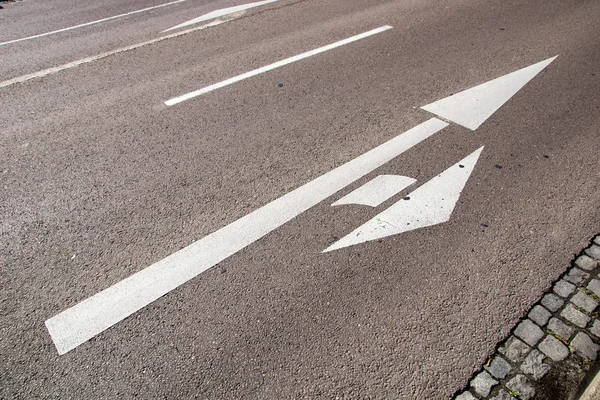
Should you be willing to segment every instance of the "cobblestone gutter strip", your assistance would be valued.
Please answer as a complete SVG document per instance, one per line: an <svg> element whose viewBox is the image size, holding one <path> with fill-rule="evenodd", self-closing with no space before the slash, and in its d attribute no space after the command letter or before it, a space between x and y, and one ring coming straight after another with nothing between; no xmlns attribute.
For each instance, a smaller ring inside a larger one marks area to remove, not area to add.
<svg viewBox="0 0 600 400"><path fill-rule="evenodd" d="M499 345L495 353L472 378L465 388L454 396L454 400L469 400L482 399L491 400L568 399L576 397L579 384L596 359L600 348L600 318L596 310L600 302L600 236L597 236L589 247L574 261L572 266L554 285L528 313L526 317L514 328L512 334ZM574 381L567 390L563 381Z"/></svg>

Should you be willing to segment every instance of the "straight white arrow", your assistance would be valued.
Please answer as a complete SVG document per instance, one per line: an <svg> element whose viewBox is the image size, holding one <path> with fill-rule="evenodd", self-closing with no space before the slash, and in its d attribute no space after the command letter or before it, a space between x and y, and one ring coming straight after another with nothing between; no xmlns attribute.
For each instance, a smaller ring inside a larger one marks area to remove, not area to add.
<svg viewBox="0 0 600 400"><path fill-rule="evenodd" d="M436 118L432 118L342 165L259 208L251 213L212 233L171 255L65 310L44 322L60 355L80 345L206 270L216 265L352 183L383 165L442 129L449 124ZM539 64L534 68L524 69L522 74L512 75L521 83L512 85L510 91L498 91L499 98L487 96L477 98L477 118L468 119L481 123L544 67ZM456 95L426 107L431 111L451 120L460 121L460 103L471 104L468 96L462 97ZM481 149L462 161L474 164ZM469 176L451 174L453 181L466 180ZM475 92L477 96L487 93L482 84ZM418 196L427 200L427 191L423 188ZM457 185L448 191L451 196L456 196ZM544 66L554 59L549 59Z"/></svg>

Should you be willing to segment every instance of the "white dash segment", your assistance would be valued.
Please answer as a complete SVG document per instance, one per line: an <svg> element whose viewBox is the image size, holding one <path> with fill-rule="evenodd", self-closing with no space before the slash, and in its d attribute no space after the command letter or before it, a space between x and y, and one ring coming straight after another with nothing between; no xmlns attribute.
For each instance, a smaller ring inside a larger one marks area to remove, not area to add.
<svg viewBox="0 0 600 400"><path fill-rule="evenodd" d="M449 124L436 118L432 118L313 180L188 246L64 311L45 321L46 326L59 353L64 354L80 345L191 279L241 250L332 195L343 188L383 165L442 129Z"/></svg>
<svg viewBox="0 0 600 400"><path fill-rule="evenodd" d="M178 29L209 20L214 19L231 14L243 11L271 3L279 1L280 0L265 0L263 1L255 2L237 6L235 6L217 10L185 22L168 29L162 31L162 33Z"/></svg>
<svg viewBox="0 0 600 400"><path fill-rule="evenodd" d="M93 25L128 16L164 7L172 5L186 1L187 0L178 0L171 2L146 8L134 11L89 22L73 26L52 31L18 39L16 39L0 43L0 46L6 45L42 37L77 29Z"/></svg>
<svg viewBox="0 0 600 400"><path fill-rule="evenodd" d="M340 41L312 50L294 56L242 74L203 88L174 98L168 100L164 102L167 106L172 106L191 99L238 82L301 60L363 39L393 28L390 26L383 26L378 28L362 33Z"/></svg>

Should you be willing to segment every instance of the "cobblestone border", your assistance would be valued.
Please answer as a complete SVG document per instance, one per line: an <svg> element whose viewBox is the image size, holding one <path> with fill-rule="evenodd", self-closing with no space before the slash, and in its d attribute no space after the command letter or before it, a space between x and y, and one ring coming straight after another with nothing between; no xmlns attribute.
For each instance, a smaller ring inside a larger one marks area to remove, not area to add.
<svg viewBox="0 0 600 400"><path fill-rule="evenodd" d="M497 350L472 378L465 388L454 396L454 400L475 400L479 399L500 400L528 400L534 398L535 390L533 382L541 379L558 363L563 362L575 353L588 363L583 368L588 369L600 349L600 317L596 310L600 302L600 235L595 237L592 244L582 252L572 265L543 297L530 310L527 315L513 330L511 335L498 346Z"/></svg>

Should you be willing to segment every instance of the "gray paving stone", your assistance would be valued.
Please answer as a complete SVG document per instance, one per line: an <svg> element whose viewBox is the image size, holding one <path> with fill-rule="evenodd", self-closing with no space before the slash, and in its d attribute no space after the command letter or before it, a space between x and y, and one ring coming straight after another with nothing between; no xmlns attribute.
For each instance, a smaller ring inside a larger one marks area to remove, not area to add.
<svg viewBox="0 0 600 400"><path fill-rule="evenodd" d="M564 304L564 300L554 294L546 294L541 301L541 304L546 308L552 312L556 312Z"/></svg>
<svg viewBox="0 0 600 400"><path fill-rule="evenodd" d="M455 400L478 400L469 392L464 392L455 398Z"/></svg>
<svg viewBox="0 0 600 400"><path fill-rule="evenodd" d="M573 329L557 318L553 317L548 324L547 330L551 331L559 336L563 339L567 341L570 339L573 334Z"/></svg>
<svg viewBox="0 0 600 400"><path fill-rule="evenodd" d="M585 255L582 255L576 259L575 264L579 267L587 271L592 271L597 266L597 262L593 259Z"/></svg>
<svg viewBox="0 0 600 400"><path fill-rule="evenodd" d="M575 285L566 281L561 279L561 280L556 283L553 288L553 291L560 296L564 298L567 298L575 289Z"/></svg>
<svg viewBox="0 0 600 400"><path fill-rule="evenodd" d="M535 380L539 380L548 373L550 369L549 365L543 363L544 358L545 358L544 354L534 348L529 354L521 365L521 371L532 376Z"/></svg>
<svg viewBox="0 0 600 400"><path fill-rule="evenodd" d="M527 379L524 375L517 375L506 384L507 388L517 393L519 397L523 400L529 400L535 396L535 391L533 387L529 383Z"/></svg>
<svg viewBox="0 0 600 400"><path fill-rule="evenodd" d="M579 332L571 342L572 348L578 353L592 360L596 360L597 356L597 353L600 348L597 344L595 344L589 336L583 332Z"/></svg>
<svg viewBox="0 0 600 400"><path fill-rule="evenodd" d="M540 326L545 326L548 321L548 320L552 314L547 310L543 307L538 304L531 309L527 315L531 320Z"/></svg>
<svg viewBox="0 0 600 400"><path fill-rule="evenodd" d="M595 244L600 245L600 234L598 237L597 235L594 239L594 242Z"/></svg>
<svg viewBox="0 0 600 400"><path fill-rule="evenodd" d="M594 320L593 324L589 329L590 332L595 335L595 336L600 338L600 321L598 320Z"/></svg>
<svg viewBox="0 0 600 400"><path fill-rule="evenodd" d="M484 397L488 396L490 392L492 387L499 383L487 372L482 370L470 383L470 387L474 389L476 393Z"/></svg>
<svg viewBox="0 0 600 400"><path fill-rule="evenodd" d="M530 320L526 319L521 322L517 327L514 332L515 335L531 346L535 346L543 337L545 333L537 325Z"/></svg>
<svg viewBox="0 0 600 400"><path fill-rule="evenodd" d="M565 275L564 279L576 285L589 278L590 274L577 267L572 267L569 271L567 275Z"/></svg>
<svg viewBox="0 0 600 400"><path fill-rule="evenodd" d="M571 268L568 274L563 278L566 280L572 283L577 285L589 278L590 274L578 268L574 267L572 268Z"/></svg>
<svg viewBox="0 0 600 400"><path fill-rule="evenodd" d="M600 246L594 244L587 249L585 251L586 254L594 259L599 260L600 260Z"/></svg>
<svg viewBox="0 0 600 400"><path fill-rule="evenodd" d="M548 310L543 307L539 305L537 305L532 308L533 309L529 312L528 317L540 326L544 326L548 321L549 317L550 319L551 314Z"/></svg>
<svg viewBox="0 0 600 400"><path fill-rule="evenodd" d="M490 398L490 400L515 400L515 398L513 397L507 392L503 389L501 389L498 394L497 396Z"/></svg>
<svg viewBox="0 0 600 400"><path fill-rule="evenodd" d="M554 361L561 361L567 357L570 353L568 348L560 341L552 336L547 336L538 346L539 350L541 350L545 355L549 357Z"/></svg>
<svg viewBox="0 0 600 400"><path fill-rule="evenodd" d="M591 290L596 296L600 296L600 281L596 279L592 279L587 286L587 289Z"/></svg>
<svg viewBox="0 0 600 400"><path fill-rule="evenodd" d="M593 312L599 304L593 298L580 291L579 291L572 297L571 301L574 305L579 307L583 309L588 312Z"/></svg>
<svg viewBox="0 0 600 400"><path fill-rule="evenodd" d="M584 313L576 309L573 305L569 303L562 311L560 314L560 316L579 327L584 328L590 320L590 317Z"/></svg>
<svg viewBox="0 0 600 400"><path fill-rule="evenodd" d="M497 379L504 379L511 369L511 365L503 358L498 355L494 357L489 366L484 367L491 375Z"/></svg>
<svg viewBox="0 0 600 400"><path fill-rule="evenodd" d="M518 339L514 336L511 336L507 341L504 346L499 348L498 351L505 356L510 360L515 363L520 362L524 357L531 349L529 346Z"/></svg>

